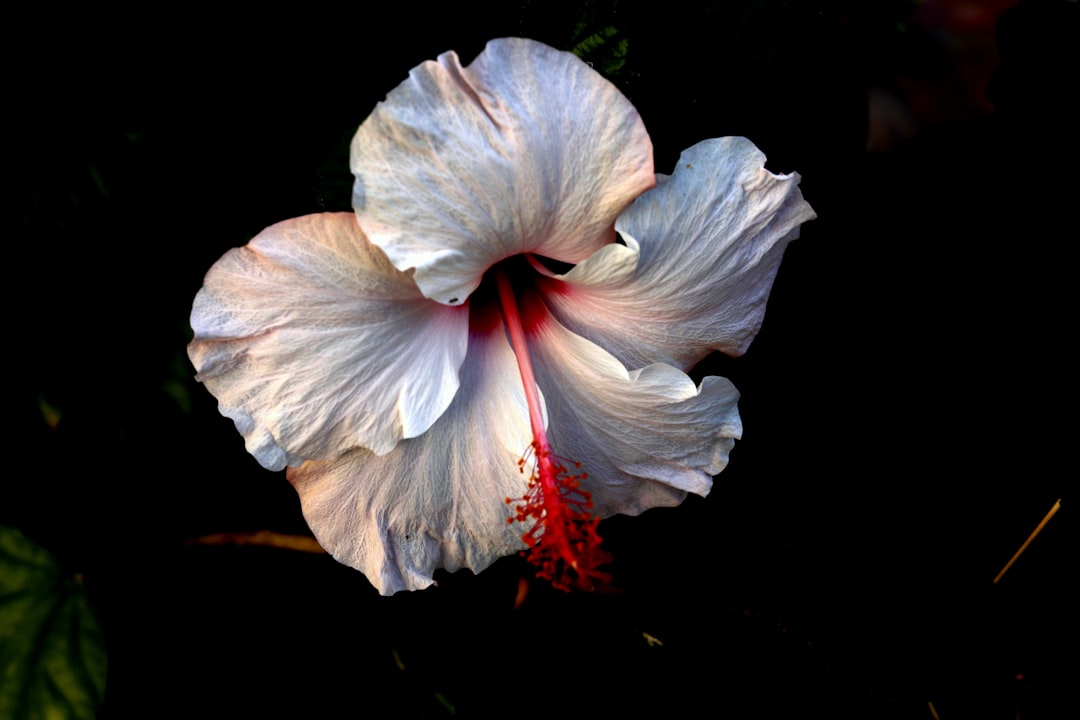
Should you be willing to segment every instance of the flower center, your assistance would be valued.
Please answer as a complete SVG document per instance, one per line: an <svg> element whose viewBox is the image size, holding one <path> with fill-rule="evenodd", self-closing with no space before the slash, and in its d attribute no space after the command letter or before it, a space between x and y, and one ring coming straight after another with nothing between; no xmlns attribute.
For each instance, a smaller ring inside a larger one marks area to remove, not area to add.
<svg viewBox="0 0 1080 720"><path fill-rule="evenodd" d="M506 502L514 506L515 515L507 520L526 523L530 526L521 537L529 549L522 553L539 568L538 576L549 580L555 588L568 589L572 586L591 591L606 585L612 580L609 573L598 571L599 567L611 561L611 556L601 548L601 540L596 529L600 519L591 514L593 505L590 494L579 486L588 475L581 471L581 463L561 460L553 452L546 433L537 385L528 348L525 329L512 284L505 269L496 267L494 274L499 303L521 375L528 408L533 439L519 463L522 472L531 472L525 497L515 499L507 498Z"/></svg>

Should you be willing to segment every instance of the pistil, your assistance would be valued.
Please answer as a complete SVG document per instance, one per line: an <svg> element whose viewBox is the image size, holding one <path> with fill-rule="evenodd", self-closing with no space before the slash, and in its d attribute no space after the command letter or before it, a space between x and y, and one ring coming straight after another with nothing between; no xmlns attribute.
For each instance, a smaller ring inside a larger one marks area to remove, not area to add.
<svg viewBox="0 0 1080 720"><path fill-rule="evenodd" d="M506 502L515 506L515 515L507 520L529 524L522 538L528 548L523 554L539 569L538 576L549 580L555 588L568 589L572 586L591 591L610 583L610 574L599 571L599 567L611 561L611 556L601 548L601 540L596 529L599 519L591 513L593 506L590 494L579 486L588 475L581 471L581 463L563 461L554 454L548 439L525 331L513 288L504 271L498 270L495 277L502 313L522 379L533 439L519 463L522 472L530 471L526 495L517 499L507 498Z"/></svg>

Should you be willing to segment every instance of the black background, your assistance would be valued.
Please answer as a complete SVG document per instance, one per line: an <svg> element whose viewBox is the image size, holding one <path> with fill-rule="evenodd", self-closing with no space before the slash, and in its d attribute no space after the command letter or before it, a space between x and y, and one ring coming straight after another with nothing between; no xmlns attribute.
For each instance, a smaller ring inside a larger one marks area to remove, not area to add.
<svg viewBox="0 0 1080 720"><path fill-rule="evenodd" d="M1057 718L1076 706L1074 673L1064 658L1075 649L1075 471L1071 462L1076 391L1068 328L1075 327L1070 259L1075 238L1077 2L667 2L647 9L614 2L508 2L498 12L460 4L435 10L401 5L231 13L200 8L31 17L9 31L25 51L10 56L15 261L8 282L9 471L0 488L0 521L18 527L83 575L104 623L111 667L102 717L408 717L636 713L657 716L904 718L973 718ZM532 580L523 605L513 602L529 566L509 557L481 574L442 575L437 589L382 599L360 574L321 556L261 548L190 547L186 539L226 531L308 532L286 478L260 469L186 363L187 315L204 273L220 255L280 219L349 206L348 141L363 117L418 63L454 48L467 63L492 36L525 35L565 49L604 26L628 40L626 62L609 75L639 108L655 145L657 171L669 172L682 149L711 136L745 134L767 153L772 171L799 171L805 196L819 214L785 256L761 334L744 358L709 358L700 372L729 376L740 389L745 434L709 498L601 524L621 595L562 594ZM990 581L1059 497L1064 507L999 585Z"/></svg>

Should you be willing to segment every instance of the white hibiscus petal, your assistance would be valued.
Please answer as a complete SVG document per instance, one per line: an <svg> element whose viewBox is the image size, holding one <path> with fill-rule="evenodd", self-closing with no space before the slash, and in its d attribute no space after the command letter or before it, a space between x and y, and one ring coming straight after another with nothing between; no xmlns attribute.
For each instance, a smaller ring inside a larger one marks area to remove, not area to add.
<svg viewBox="0 0 1080 720"><path fill-rule="evenodd" d="M195 335L188 352L199 378L218 399L221 412L232 419L246 439L248 450L268 469L278 469L310 459L327 459L359 445L386 454L402 439L422 434L447 409L458 387L457 373L466 352L468 317L466 308L449 308L425 299L408 276L395 269L379 249L368 243L351 213L325 213L289 220L266 229L244 247L231 250L211 268L195 300L191 320Z"/></svg>
<svg viewBox="0 0 1080 720"><path fill-rule="evenodd" d="M746 138L731 137L704 141L684 152L672 177L659 176L659 186L639 197L619 218L615 226L627 245L607 247L560 278L540 280L552 311L569 329L599 344L632 368L662 361L687 370L714 348L732 355L744 353L760 327L770 291L786 244L798 236L800 224L816 216L798 189L799 175L776 175L764 169L765 156Z"/></svg>
<svg viewBox="0 0 1080 720"><path fill-rule="evenodd" d="M400 270L414 270L414 279L425 295L445 304L461 304L477 286L486 268L515 254L534 253L570 263L581 262L614 238L612 227L616 217L634 198L654 184L651 143L636 110L616 88L576 57L531 40L511 38L491 41L473 63L464 69L452 51L420 66L374 110L353 138L351 164L355 175L354 206L363 229Z"/></svg>
<svg viewBox="0 0 1080 720"><path fill-rule="evenodd" d="M637 514L651 507L677 505L689 491L704 496L711 489L712 477L726 466L730 449L742 430L737 408L738 393L727 379L707 376L698 388L686 374L668 365L655 364L630 372L607 351L569 331L550 315L535 321L529 332L538 383L544 392L549 419L548 434L555 452L580 463L588 476L581 486L591 492L597 513L604 516L616 513Z"/></svg>
<svg viewBox="0 0 1080 720"><path fill-rule="evenodd" d="M524 495L527 481L517 463L532 440L527 407L515 360L497 316L487 330L470 336L468 355L461 371L461 388L447 411L423 436L402 442L390 453L379 457L366 450L355 450L334 461L310 462L287 473L299 493L305 518L322 546L339 561L360 570L385 595L429 586L436 568L481 570L498 558L524 549L521 525L507 523L513 512L504 499Z"/></svg>

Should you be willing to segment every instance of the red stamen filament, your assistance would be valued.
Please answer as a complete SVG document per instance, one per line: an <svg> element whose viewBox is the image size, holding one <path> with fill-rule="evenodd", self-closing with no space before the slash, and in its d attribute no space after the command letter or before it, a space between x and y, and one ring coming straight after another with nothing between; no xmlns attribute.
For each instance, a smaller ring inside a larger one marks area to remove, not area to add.
<svg viewBox="0 0 1080 720"><path fill-rule="evenodd" d="M601 548L601 540L596 529L599 519L591 514L593 505L590 494L579 487L588 474L580 471L581 463L563 463L553 452L546 434L539 396L522 321L513 290L504 272L496 272L496 280L503 316L521 375L529 413L533 441L519 462L522 473L531 464L531 471L525 496L517 499L507 498L507 504L515 504L515 515L507 520L528 523L529 529L521 536L528 548L523 554L539 568L538 577L549 580L555 588L567 590L572 586L587 590L607 585L611 578L609 573L598 571L599 567L611 561L611 556ZM568 471L567 464L574 468L574 472Z"/></svg>

